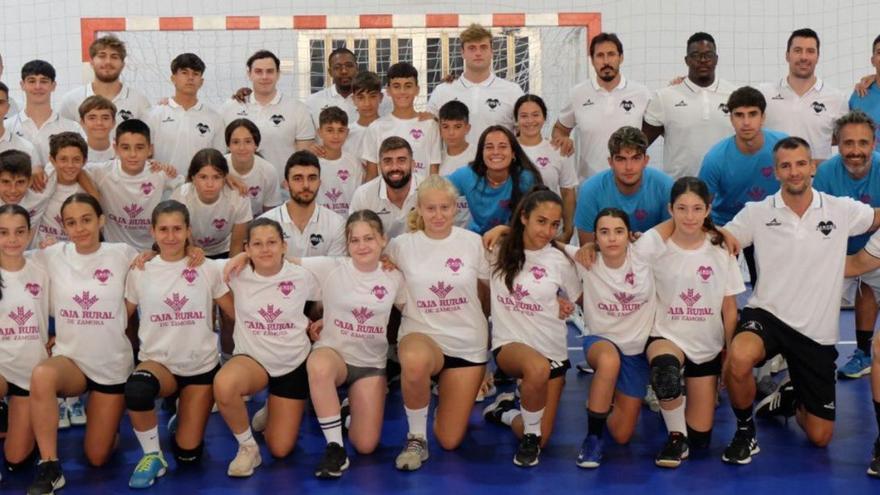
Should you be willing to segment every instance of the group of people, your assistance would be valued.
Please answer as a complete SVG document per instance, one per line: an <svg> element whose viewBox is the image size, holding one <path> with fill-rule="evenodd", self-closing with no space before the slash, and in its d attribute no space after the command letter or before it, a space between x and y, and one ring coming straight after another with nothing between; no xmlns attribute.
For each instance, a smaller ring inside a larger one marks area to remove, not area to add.
<svg viewBox="0 0 880 495"><path fill-rule="evenodd" d="M34 59L21 68L24 108L9 116L9 89L0 87L0 279L0 392L8 422L3 454L9 471L38 466L29 494L50 494L66 484L58 457L59 398L88 395L84 455L96 467L111 457L125 411L143 452L128 485L148 488L169 469L159 438L156 402L163 398L176 410L168 443L178 465L201 461L205 430L214 404L240 446L228 466L229 476L249 477L263 461L253 432L262 431L272 457L291 454L309 401L328 445L314 475L338 479L350 465L345 436L358 454L371 454L379 443L389 377L398 373L408 429L395 467L415 471L428 460L428 412L436 383L433 436L445 450L462 445L476 398L488 389L490 362L517 382L516 392L499 393L482 413L487 422L508 426L519 440L513 463L533 467L551 436L569 365L567 317L578 304L585 320L584 357L593 372L587 404L587 430L576 465L594 469L602 463L606 432L619 444L632 438L649 384L656 395L669 436L654 463L677 468L693 449L708 449L722 376L738 426L721 459L745 465L759 452L754 416L795 416L810 442L825 447L833 436L840 295L853 286L858 346L842 373L853 378L871 373L875 412L880 426L880 362L872 335L880 286L880 213L880 175L876 120L880 115L880 36L873 44L877 79L862 80L850 100L815 76L820 37L809 28L792 32L787 45L788 74L775 83L737 88L716 76L716 40L698 32L686 42L687 76L653 93L620 73L624 47L616 34L599 33L589 43L596 79L574 86L549 139L541 135L549 113L544 100L493 74L491 31L474 24L460 33L465 72L432 91L426 111L415 110L419 73L410 63L394 63L383 76L358 70L352 51L338 47L327 60L333 84L301 103L279 91L280 60L268 50L257 51L247 61L248 88L242 88L216 111L198 99L207 65L194 53L180 54L170 64L174 95L156 106L119 79L126 59L125 44L113 35L97 38L89 49L95 80L66 94L58 111L51 106L56 74L50 63ZM790 374L757 404L754 369L780 354ZM648 146L664 136L663 170L649 167ZM737 257L741 250L754 288L742 309L735 299L747 290ZM245 399L266 389L267 404L249 419ZM880 440L876 441L868 473L880 477ZM791 286L792 273L797 273L806 292Z"/></svg>

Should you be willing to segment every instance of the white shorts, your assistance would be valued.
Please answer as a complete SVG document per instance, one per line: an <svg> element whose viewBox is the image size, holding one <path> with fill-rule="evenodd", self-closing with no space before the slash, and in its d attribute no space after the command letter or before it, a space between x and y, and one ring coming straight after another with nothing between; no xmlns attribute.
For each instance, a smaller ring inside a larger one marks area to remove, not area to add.
<svg viewBox="0 0 880 495"><path fill-rule="evenodd" d="M856 292L859 286L859 282L863 282L873 289L875 300L880 301L880 269L878 269L864 274L858 277L845 278L843 286L842 297L844 304L852 305L855 302Z"/></svg>

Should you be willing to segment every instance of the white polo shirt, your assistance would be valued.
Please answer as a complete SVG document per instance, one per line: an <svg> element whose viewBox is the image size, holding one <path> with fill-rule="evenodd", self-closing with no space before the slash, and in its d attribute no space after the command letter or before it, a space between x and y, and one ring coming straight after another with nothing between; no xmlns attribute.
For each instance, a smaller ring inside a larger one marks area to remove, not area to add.
<svg viewBox="0 0 880 495"><path fill-rule="evenodd" d="M246 103L241 103L232 99L226 101L221 107L220 111L226 126L235 119L246 118L255 123L261 133L260 154L276 168L279 178L283 178L284 167L288 159L296 150L295 141L306 141L315 139L315 130L307 107L298 100L278 91L272 101L265 105L259 104L251 94Z"/></svg>
<svg viewBox="0 0 880 495"><path fill-rule="evenodd" d="M726 103L730 94L737 88L728 82L716 77L715 83L704 89L686 78L682 83L666 87L657 91L649 103L643 120L652 126L664 126L664 148L663 167L665 172L674 178L686 176L697 176L704 156L714 144L734 133Z"/></svg>
<svg viewBox="0 0 880 495"><path fill-rule="evenodd" d="M253 215L256 217L260 215L266 210L277 206L283 203L279 187L280 181L276 171L273 165L259 156L255 154L253 167L250 172L244 175L239 174L232 165L231 153L224 155L229 165L229 175L240 179L247 185Z"/></svg>
<svg viewBox="0 0 880 495"><path fill-rule="evenodd" d="M344 229L346 219L326 208L317 204L304 230L300 230L292 221L286 203L264 213L259 217L273 219L280 224L284 232L287 245L287 257L336 256L342 256L346 254L346 247Z"/></svg>
<svg viewBox="0 0 880 495"><path fill-rule="evenodd" d="M337 90L335 84L331 84L330 86L317 92L313 93L306 99L305 103L309 110L315 128L319 127L319 120L320 112L324 109L331 106L336 106L343 110L347 113L349 121L349 127L358 120L359 116L353 100L353 93L346 97L341 96ZM392 102L383 89L383 99L379 107L379 115L382 116L389 114L393 108Z"/></svg>
<svg viewBox="0 0 880 495"><path fill-rule="evenodd" d="M379 163L379 149L383 141L389 137L396 136L404 138L412 147L413 157L413 174L423 178L430 174L430 164L440 164L442 160L441 144L438 123L433 120L421 120L417 117L410 119L401 119L391 114L374 121L367 129L362 142L362 153L361 158L365 161Z"/></svg>
<svg viewBox="0 0 880 495"><path fill-rule="evenodd" d="M754 245L758 272L762 274L746 306L766 310L797 331L822 345L833 345L838 341L840 302L848 237L864 233L871 227L875 213L871 207L847 197L830 196L812 189L813 201L803 217L799 217L784 204L781 191L758 202L748 202L725 228L734 235L743 247Z"/></svg>
<svg viewBox="0 0 880 495"><path fill-rule="evenodd" d="M606 91L594 80L589 80L575 86L571 90L568 98L558 117L559 122L566 127L575 130L578 148L576 169L579 183L608 168L608 142L611 135L620 127L631 126L640 129L651 94L647 87L621 76L618 85L610 91Z"/></svg>
<svg viewBox="0 0 880 495"><path fill-rule="evenodd" d="M832 156L832 138L834 121L849 111L848 104L848 97L835 88L829 86L821 79L817 79L814 86L800 97L791 87L786 76L774 83L763 83L757 87L764 95L767 102L765 128L784 132L791 136L803 137L810 145L813 159L826 159Z"/></svg>
<svg viewBox="0 0 880 495"><path fill-rule="evenodd" d="M417 205L417 188L421 180L413 173L408 192L401 209L388 199L387 186L381 175L362 185L355 192L351 202L350 213L364 209L373 210L381 219L386 236L389 240L406 231L408 213Z"/></svg>
<svg viewBox="0 0 880 495"><path fill-rule="evenodd" d="M435 88L428 101L427 110L437 116L441 107L446 103L453 100L461 101L468 107L471 130L467 137L469 143L478 143L480 135L488 127L494 125L502 125L513 131L514 124L514 105L517 99L524 94L520 86L515 83L499 78L492 74L489 78L479 83L470 82L463 75L451 83L440 84Z"/></svg>
<svg viewBox="0 0 880 495"><path fill-rule="evenodd" d="M117 109L116 118L116 124L126 120L134 118L144 120L151 108L150 103L146 96L137 90L127 85L123 84L122 88L112 100ZM62 97L60 111L62 116L76 122L80 122L79 107L85 99L95 94L91 83L70 90Z"/></svg>
<svg viewBox="0 0 880 495"><path fill-rule="evenodd" d="M160 162L169 163L175 167L180 175L186 176L192 159L196 152L205 148L212 148L225 153L227 149L224 136L225 127L220 115L200 101L188 110L179 105L174 99L170 98L167 104L154 107L150 110L146 121L151 129L151 139L154 146L154 159Z"/></svg>
<svg viewBox="0 0 880 495"><path fill-rule="evenodd" d="M43 164L41 163L35 146L29 141L10 130L6 129L0 137L0 153L10 150L17 150L28 154L31 160L31 166L35 167Z"/></svg>
<svg viewBox="0 0 880 495"><path fill-rule="evenodd" d="M48 120L39 128L27 115L25 109L14 116L6 120L5 125L7 132L11 132L33 144L36 149L38 164L45 165L49 160L49 140L52 135L68 131L82 133L80 126L74 121L65 118L53 110Z"/></svg>

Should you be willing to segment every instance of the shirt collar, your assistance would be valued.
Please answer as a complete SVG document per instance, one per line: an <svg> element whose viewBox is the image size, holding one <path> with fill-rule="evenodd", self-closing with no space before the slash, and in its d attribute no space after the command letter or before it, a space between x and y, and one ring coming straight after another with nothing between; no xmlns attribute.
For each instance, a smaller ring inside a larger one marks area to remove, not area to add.
<svg viewBox="0 0 880 495"><path fill-rule="evenodd" d="M613 88L609 93L620 91L626 89L628 81L622 73L618 85ZM598 83L598 79L592 78L591 77L590 81L595 91L600 92L606 92L604 88L601 87Z"/></svg>
<svg viewBox="0 0 880 495"><path fill-rule="evenodd" d="M694 93L699 93L702 91L717 92L720 84L720 78L716 76L714 82L708 87L702 87L698 85L688 78L686 77L683 82L683 84Z"/></svg>
<svg viewBox="0 0 880 495"><path fill-rule="evenodd" d="M807 93L814 91L820 94L824 86L824 81L820 78L817 77L814 84ZM793 93L795 93L794 89L790 86L787 75L780 79L779 85L780 89L786 89Z"/></svg>
<svg viewBox="0 0 880 495"><path fill-rule="evenodd" d="M185 111L198 111L202 110L203 104L201 101L197 101L196 105L187 110L184 110L182 106L176 102L174 98L169 98L168 103L169 107L176 109L180 109Z"/></svg>
<svg viewBox="0 0 880 495"><path fill-rule="evenodd" d="M411 174L411 180L410 187L405 202L407 201L416 194L418 186L420 182L419 178L415 174ZM387 193L387 186L384 179L380 176L376 178L379 180L379 190L378 192L379 198L385 201L389 201Z"/></svg>
<svg viewBox="0 0 880 495"><path fill-rule="evenodd" d="M4 131L2 135L0 135L0 142L11 142L12 137L12 133L8 128L4 128Z"/></svg>
<svg viewBox="0 0 880 495"><path fill-rule="evenodd" d="M809 209L814 209L822 207L823 201L821 195L818 191L811 187L812 193L812 200ZM782 191L781 189L773 195L773 204L774 208L780 209L784 208L788 208L784 201L782 197Z"/></svg>
<svg viewBox="0 0 880 495"><path fill-rule="evenodd" d="M475 83L469 80L463 75L459 77L459 80L465 88L476 87L487 87L494 83L496 76L493 72L488 78L483 81L479 83Z"/></svg>
<svg viewBox="0 0 880 495"><path fill-rule="evenodd" d="M283 96L282 92L276 90L276 93L272 100L267 105L277 105L281 100ZM259 105L252 92L248 97L248 104L254 104Z"/></svg>
<svg viewBox="0 0 880 495"><path fill-rule="evenodd" d="M128 98L129 94L129 89L123 82L120 90L117 94L112 101L115 102L122 99ZM94 95L93 83L89 83L85 85L85 92L87 98Z"/></svg>
<svg viewBox="0 0 880 495"><path fill-rule="evenodd" d="M286 202L280 206L281 212L281 216L282 224L290 224L295 226L290 216L288 208L288 203ZM320 212L323 207L315 202L315 207L312 214L309 219L308 224L317 224L320 218ZM292 199L288 201L293 201Z"/></svg>
<svg viewBox="0 0 880 495"><path fill-rule="evenodd" d="M50 116L44 124L44 126L48 124L52 123L60 119L60 115L53 109ZM19 114L19 120L23 123L29 121L33 120L27 115L26 110L23 109Z"/></svg>

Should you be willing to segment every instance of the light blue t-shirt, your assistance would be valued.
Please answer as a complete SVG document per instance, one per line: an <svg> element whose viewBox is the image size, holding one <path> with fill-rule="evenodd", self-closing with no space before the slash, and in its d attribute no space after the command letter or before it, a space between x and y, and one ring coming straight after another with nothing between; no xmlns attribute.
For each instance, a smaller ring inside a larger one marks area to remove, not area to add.
<svg viewBox="0 0 880 495"><path fill-rule="evenodd" d="M636 193L626 196L618 190L612 170L606 170L590 178L582 184L579 190L574 222L579 231L590 233L594 232L594 224L596 216L603 208L610 207L620 208L629 215L632 232L645 232L670 217L667 207L673 182L672 178L661 171L647 166L644 170L640 187Z"/></svg>
<svg viewBox="0 0 880 495"><path fill-rule="evenodd" d="M871 157L871 166L867 175L861 179L856 180L851 177L845 168L841 155L838 154L823 162L819 167L813 181L813 186L816 190L836 196L852 198L874 207L880 207L880 152L874 151ZM872 233L866 233L861 235L849 237L847 253L854 254L864 247Z"/></svg>
<svg viewBox="0 0 880 495"><path fill-rule="evenodd" d="M744 206L746 202L755 202L763 200L766 196L774 194L779 190L779 183L774 174L774 165L773 148L778 141L788 136L783 132L763 129L764 145L757 153L750 155L743 154L736 145L734 136L726 138L716 144L705 154L699 174L699 178L704 181L713 197L711 216L714 223L719 226L727 224Z"/></svg>
<svg viewBox="0 0 880 495"><path fill-rule="evenodd" d="M880 123L880 89L875 81L870 86L866 95L862 98L854 91L849 100L849 106L850 110L858 109L870 116L875 123ZM880 128L878 128L875 135L875 149L880 150Z"/></svg>
<svg viewBox="0 0 880 495"><path fill-rule="evenodd" d="M477 175L469 165L455 171L447 177L455 186L461 195L465 197L472 217L467 229L482 234L495 226L505 224L509 221L512 210L511 197L513 190L513 181L510 176L503 185L496 188L490 187L485 179ZM535 176L529 171L522 171L519 178L519 190L522 198L535 183Z"/></svg>

